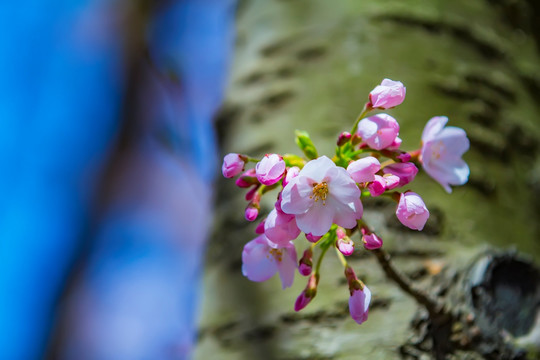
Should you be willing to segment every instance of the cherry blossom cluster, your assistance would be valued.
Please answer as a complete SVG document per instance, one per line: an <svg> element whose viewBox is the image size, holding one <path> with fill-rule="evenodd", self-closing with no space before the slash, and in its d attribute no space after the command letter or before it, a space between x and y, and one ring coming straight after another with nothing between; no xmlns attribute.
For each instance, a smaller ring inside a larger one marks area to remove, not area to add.
<svg viewBox="0 0 540 360"><path fill-rule="evenodd" d="M273 190L277 193L275 206L258 225L255 231L258 236L246 244L242 252L243 274L250 280L260 282L279 274L283 288L292 286L296 270L308 279L307 284L293 306L296 312L308 305L316 295L320 276L320 265L327 251L332 247L343 264L350 294L349 307L351 317L360 324L367 320L371 294L370 290L356 275L345 259L353 253L355 245L351 235L358 233L364 248L368 250L378 250L384 242L363 219L362 198L384 196L396 202L396 217L406 227L419 231L423 229L430 215L421 195L403 188L414 179L420 166L450 194L451 186L462 185L468 181L469 167L461 157L469 149L469 141L463 129L446 125L448 118L443 116L434 117L428 121L423 131L420 149L407 152L401 149L402 141L399 137L400 126L395 118L379 111L399 106L405 98L406 89L401 82L385 79L369 93L369 99L350 132L344 132L338 135L336 153L331 157L319 156L315 146L306 132L296 131L296 141L304 156L288 154L267 154L261 159L253 159L246 155L232 153L225 156L222 168L223 175L227 178L238 176L236 186L246 189L246 202L245 219L253 222L259 217L261 197ZM298 243L293 243L303 232L309 244L298 260L297 251ZM256 162L255 168L245 169L249 162ZM317 251L319 260L314 265L313 257Z"/></svg>

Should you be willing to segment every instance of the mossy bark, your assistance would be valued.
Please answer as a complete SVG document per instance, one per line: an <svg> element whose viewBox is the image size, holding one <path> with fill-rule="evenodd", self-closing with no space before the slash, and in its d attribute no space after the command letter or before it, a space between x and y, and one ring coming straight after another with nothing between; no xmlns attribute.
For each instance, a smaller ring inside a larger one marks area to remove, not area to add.
<svg viewBox="0 0 540 360"><path fill-rule="evenodd" d="M217 122L223 153L238 152L258 156L271 152L297 152L293 135L295 129L308 130L321 153L332 154L338 132L349 129L366 101L368 92L385 77L402 81L408 88L404 104L389 111L400 123L404 150L418 149L422 128L431 116L447 115L449 124L465 128L471 141L471 149L464 157L471 167L470 182L449 195L423 172L409 188L423 197L432 215L423 233L410 231L399 224L394 215L394 204L377 201L365 202L365 219L384 240L384 248L393 255L397 266L421 284L443 266L462 267L485 246L511 247L540 260L540 205L540 163L539 148L540 81L538 39L533 21L537 15L533 2L514 1L512 7L504 1L410 1L246 0L239 3L237 47L226 103ZM368 321L359 327L347 314L348 291L339 261L331 254L325 259L318 294L309 306L298 314L293 311L294 301L307 281L297 274L293 288L282 291L277 278L262 284L249 282L241 273L241 253L243 245L254 237L254 225L243 220L243 193L231 180L220 179L217 183L215 230L208 251L197 359L391 359L400 357L398 349L410 335L409 324L418 306L383 275L372 255L359 248L349 261L374 296ZM275 197L269 196L260 213L270 210ZM296 241L300 252L308 245L302 237Z"/></svg>

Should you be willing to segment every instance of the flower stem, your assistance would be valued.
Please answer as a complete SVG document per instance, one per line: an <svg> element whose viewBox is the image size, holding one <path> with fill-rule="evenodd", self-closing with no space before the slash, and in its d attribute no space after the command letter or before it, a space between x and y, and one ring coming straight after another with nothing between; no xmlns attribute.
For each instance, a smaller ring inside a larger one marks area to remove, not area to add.
<svg viewBox="0 0 540 360"><path fill-rule="evenodd" d="M424 306L432 317L439 317L446 314L443 313L443 305L437 299L413 285L410 279L405 275L396 269L394 265L391 261L390 255L385 251L381 249L376 249L371 251L376 257L380 265L388 278L398 284L400 288L415 299L419 303Z"/></svg>
<svg viewBox="0 0 540 360"><path fill-rule="evenodd" d="M341 253L337 247L335 247L336 253L339 259L343 266L343 267L347 268L348 264L346 260L344 255Z"/></svg>
<svg viewBox="0 0 540 360"><path fill-rule="evenodd" d="M353 135L355 134L360 120L364 118L366 114L372 110L374 109L367 105L370 103L366 103L361 113L360 113L355 121L355 122L350 133Z"/></svg>
<svg viewBox="0 0 540 360"><path fill-rule="evenodd" d="M247 161L250 162L252 162L257 163L261 161L260 159L255 158L247 157Z"/></svg>
<svg viewBox="0 0 540 360"><path fill-rule="evenodd" d="M315 273L319 274L321 263L322 265L322 260L324 257L329 247L325 246L326 247L322 247L322 251L317 261L316 267L315 269Z"/></svg>

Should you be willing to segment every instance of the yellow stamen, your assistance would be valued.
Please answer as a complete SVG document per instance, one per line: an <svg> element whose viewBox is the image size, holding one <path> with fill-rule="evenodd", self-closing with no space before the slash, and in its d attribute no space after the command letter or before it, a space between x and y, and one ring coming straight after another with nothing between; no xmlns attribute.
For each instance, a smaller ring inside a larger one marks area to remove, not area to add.
<svg viewBox="0 0 540 360"><path fill-rule="evenodd" d="M322 201L323 205L327 205L325 201L327 197L328 191L328 186L326 182L323 182L319 183L314 183L313 186L313 193L310 197L310 199L315 198L314 202L317 202L320 198Z"/></svg>
<svg viewBox="0 0 540 360"><path fill-rule="evenodd" d="M281 262L282 260L282 255L283 257L282 251L281 249L277 249L271 248L269 251L270 254L274 257L276 261Z"/></svg>
<svg viewBox="0 0 540 360"><path fill-rule="evenodd" d="M442 141L440 141L432 146L432 157L436 159L437 160L439 160L444 150L444 145Z"/></svg>

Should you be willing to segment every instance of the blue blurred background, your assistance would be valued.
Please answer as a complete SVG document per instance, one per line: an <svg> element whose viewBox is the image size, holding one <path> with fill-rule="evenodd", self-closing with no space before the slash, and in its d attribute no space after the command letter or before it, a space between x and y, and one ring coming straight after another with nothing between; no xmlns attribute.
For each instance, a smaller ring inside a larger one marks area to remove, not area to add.
<svg viewBox="0 0 540 360"><path fill-rule="evenodd" d="M211 217L212 182L217 163L212 119L222 99L234 37L235 0L79 0L59 1L24 0L0 3L0 304L0 359L189 359L195 333L204 246Z"/></svg>

